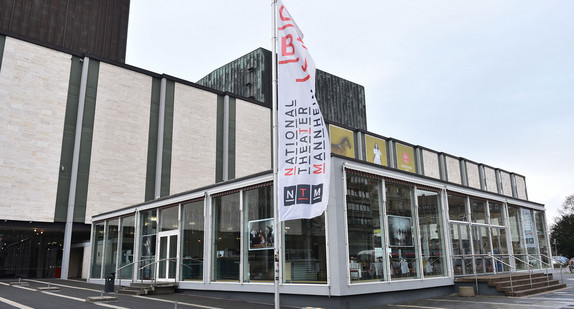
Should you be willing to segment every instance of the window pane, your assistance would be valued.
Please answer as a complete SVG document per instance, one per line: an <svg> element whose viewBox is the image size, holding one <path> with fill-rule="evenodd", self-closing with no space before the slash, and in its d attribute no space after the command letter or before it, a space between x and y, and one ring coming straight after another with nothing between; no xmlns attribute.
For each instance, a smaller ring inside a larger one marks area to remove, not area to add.
<svg viewBox="0 0 574 309"><path fill-rule="evenodd" d="M213 272L214 276L213 280L222 281L228 280L233 281L239 280L240 260L240 242L241 238L240 231L240 209L239 192L233 194L217 197L213 199L214 237L214 246L215 260Z"/></svg>
<svg viewBox="0 0 574 309"><path fill-rule="evenodd" d="M161 226L160 231L166 231L178 229L179 224L178 223L178 213L179 207L177 206L172 206L174 207L165 208L160 210L160 215L161 221L160 219Z"/></svg>
<svg viewBox="0 0 574 309"><path fill-rule="evenodd" d="M536 231L538 239L538 246L540 250L540 255L541 253L540 259L546 263L541 266L545 267L548 263L552 263L549 259L548 245L547 234L545 233L546 229L545 213L541 211L534 211L536 222Z"/></svg>
<svg viewBox="0 0 574 309"><path fill-rule="evenodd" d="M478 223L485 224L486 222L486 202L484 201L471 199L470 201L472 216L472 222L474 223Z"/></svg>
<svg viewBox="0 0 574 309"><path fill-rule="evenodd" d="M181 276L182 280L199 280L203 279L204 239L204 201L196 201L198 202L187 203L183 205L182 223L183 227L183 238L182 257Z"/></svg>
<svg viewBox="0 0 574 309"><path fill-rule="evenodd" d="M246 282L253 281L273 281L274 271L274 238L273 201L273 186L267 186L244 192L244 207L247 217L244 238L246 251L245 249L247 264L246 262L244 272L245 274L244 279Z"/></svg>
<svg viewBox="0 0 574 309"><path fill-rule="evenodd" d="M413 187L389 183L385 183L387 202L387 212L389 243L391 258L391 278L394 280L408 278L419 278L420 274L417 256L417 246L414 238L415 234L413 213L414 204L412 199L413 193Z"/></svg>
<svg viewBox="0 0 574 309"><path fill-rule="evenodd" d="M93 233L92 240L93 238L92 245L92 261L90 278L101 278L102 264L103 256L104 234L104 223L99 223L94 225Z"/></svg>
<svg viewBox="0 0 574 309"><path fill-rule="evenodd" d="M449 193L448 197L449 219L449 220L462 221L467 221L466 204L466 198L461 196L455 195L450 195Z"/></svg>
<svg viewBox="0 0 574 309"><path fill-rule="evenodd" d="M107 226L106 238L105 247L104 272L104 278L111 273L115 273L116 271L117 254L118 246L118 232L119 228L118 226L119 220L115 219L113 220L109 220Z"/></svg>
<svg viewBox="0 0 574 309"><path fill-rule="evenodd" d="M386 254L385 256L381 237L382 233L381 214L380 209L381 201L379 192L381 184L379 180L352 175L347 175L347 196L346 194L349 254L349 276L352 282L356 282L366 280L384 280L385 262Z"/></svg>
<svg viewBox="0 0 574 309"><path fill-rule="evenodd" d="M446 267L444 251L445 252L443 237L443 229L441 216L440 197L439 193L417 189L419 223L420 227L420 239L422 251L423 269L425 276L442 276L446 274Z"/></svg>
<svg viewBox="0 0 574 309"><path fill-rule="evenodd" d="M523 262L526 261L526 245L524 241L524 237L522 236L522 232L520 220L521 220L520 213L520 207L508 206L509 221L510 227L511 241L514 255L517 259L515 261L517 269L527 269L527 265Z"/></svg>
<svg viewBox="0 0 574 309"><path fill-rule="evenodd" d="M285 282L302 283L327 283L326 260L325 223L324 212L322 215L311 219L290 220L285 222L284 248L285 260L283 271Z"/></svg>
<svg viewBox="0 0 574 309"><path fill-rule="evenodd" d="M141 233L141 250L139 268L140 270L138 275L139 279L153 279L155 272L155 256L157 225L157 210L152 210L141 212L141 227L140 225Z"/></svg>
<svg viewBox="0 0 574 309"><path fill-rule="evenodd" d="M502 213L502 204L498 203L489 202L490 218L490 224L493 225L500 225L500 226L504 225L504 221Z"/></svg>
<svg viewBox="0 0 574 309"><path fill-rule="evenodd" d="M135 216L131 216L122 219L121 224L122 225L121 254L120 267L124 266L120 271L121 278L126 279L131 279L134 267L133 264L130 266L126 266L133 262L133 257L135 225Z"/></svg>

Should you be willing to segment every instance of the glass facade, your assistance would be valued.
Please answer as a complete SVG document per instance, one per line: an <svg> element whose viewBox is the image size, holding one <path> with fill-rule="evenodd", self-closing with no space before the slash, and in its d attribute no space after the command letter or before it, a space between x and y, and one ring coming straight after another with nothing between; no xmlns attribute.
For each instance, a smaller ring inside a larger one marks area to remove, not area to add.
<svg viewBox="0 0 574 309"><path fill-rule="evenodd" d="M446 276L448 272L445 257L446 248L444 238L444 229L440 190L418 189L413 185L384 181L380 179L348 173L346 179L347 190L346 199L346 211L349 258L348 276L351 283L399 280ZM385 200L382 193L383 187L385 191Z"/></svg>
<svg viewBox="0 0 574 309"><path fill-rule="evenodd" d="M244 214L246 218L247 225L243 237L245 243L244 247L249 249L244 250L244 260L248 262L243 264L245 268L244 273L244 282L261 281L272 282L274 277L274 243L275 239L274 230L273 194L271 185L265 187L249 190L244 192Z"/></svg>
<svg viewBox="0 0 574 309"><path fill-rule="evenodd" d="M344 211L336 216L345 220L346 230L335 227L333 232L346 239L346 279L349 284L378 284L388 282L477 274L490 274L512 270L541 269L548 260L549 251L544 212L432 187L364 173L347 172L344 177L346 189L344 203L332 207L344 206ZM273 186L268 182L210 196L138 211L133 214L113 217L93 224L90 278L101 279L114 271L120 279L191 282L274 283L275 239L282 240L282 279L285 284L327 284L329 279L326 228L326 213L313 219L290 220L282 223L279 236L275 230L273 199ZM209 261L209 269L204 268L206 257Z"/></svg>
<svg viewBox="0 0 574 309"><path fill-rule="evenodd" d="M181 265L181 280L203 280L204 254L204 236L205 232L204 225L204 200L200 200L194 202L184 203L183 206L182 224L183 228Z"/></svg>
<svg viewBox="0 0 574 309"><path fill-rule="evenodd" d="M130 216L121 219L121 231L120 246L121 250L120 261L118 265L119 273L117 277L121 276L122 279L131 279L133 272L133 267L130 267L134 261L133 258L134 249L135 231L135 216Z"/></svg>
<svg viewBox="0 0 574 309"><path fill-rule="evenodd" d="M348 175L347 180L347 193L346 197L347 205L347 224L349 244L349 273L351 282L369 280L386 280L386 256L383 244L382 201L380 191L382 183L378 180L352 175Z"/></svg>
<svg viewBox="0 0 574 309"><path fill-rule="evenodd" d="M426 190L417 190L417 194L419 225L419 230L421 250L421 254L423 265L423 270L425 277L436 276L445 276L447 273L445 257L445 251L444 232L441 203L440 202L440 193Z"/></svg>
<svg viewBox="0 0 574 309"><path fill-rule="evenodd" d="M213 198L213 223L214 231L213 252L215 252L213 267L213 281L239 281L240 265L241 237L240 192Z"/></svg>

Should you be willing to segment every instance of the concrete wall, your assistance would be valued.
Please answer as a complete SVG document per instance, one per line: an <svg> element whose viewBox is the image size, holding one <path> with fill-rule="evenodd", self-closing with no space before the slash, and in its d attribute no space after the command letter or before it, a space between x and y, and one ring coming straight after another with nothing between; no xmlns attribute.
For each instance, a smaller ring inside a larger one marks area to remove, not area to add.
<svg viewBox="0 0 574 309"><path fill-rule="evenodd" d="M235 147L236 151L235 155L236 161L236 177L238 178L258 172L269 170L271 169L272 155L271 151L272 147L271 134L271 109L258 105L243 101L238 99L236 102L237 106L236 111L236 143Z"/></svg>
<svg viewBox="0 0 574 309"><path fill-rule="evenodd" d="M462 184L462 180L459 160L460 159L449 156L445 156L446 167L448 180L450 182L458 184Z"/></svg>
<svg viewBox="0 0 574 309"><path fill-rule="evenodd" d="M500 175L502 187L503 192L502 193L507 196L513 196L512 187L510 175L508 172L500 171Z"/></svg>
<svg viewBox="0 0 574 309"><path fill-rule="evenodd" d="M437 179L440 179L440 171L439 158L437 153L424 149L422 149L422 158L424 169L424 175L430 177Z"/></svg>
<svg viewBox="0 0 574 309"><path fill-rule="evenodd" d="M468 186L473 188L480 189L481 189L480 178L479 166L477 164L470 162L466 161L466 170L467 174Z"/></svg>
<svg viewBox="0 0 574 309"><path fill-rule="evenodd" d="M0 139L0 206L2 219L29 221L53 221L60 166L60 157L69 78L70 78L71 59L69 55L7 37L4 50L0 75Z"/></svg>
<svg viewBox="0 0 574 309"><path fill-rule="evenodd" d="M105 63L101 63L100 67L94 123L88 194L86 210L86 223L91 222L91 216L96 214L121 208L144 201L147 157L152 77Z"/></svg>
<svg viewBox="0 0 574 309"><path fill-rule="evenodd" d="M496 193L498 192L497 185L495 170L492 168L485 166L484 165L484 170L486 186L487 186L487 191Z"/></svg>
<svg viewBox="0 0 574 309"><path fill-rule="evenodd" d="M517 198L525 200L527 200L526 181L524 177L517 175L515 177L517 189L517 194L518 194Z"/></svg>
<svg viewBox="0 0 574 309"><path fill-rule="evenodd" d="M207 91L175 83L174 114L170 190L171 194L184 191L214 183L216 172L216 144L217 122L217 95Z"/></svg>

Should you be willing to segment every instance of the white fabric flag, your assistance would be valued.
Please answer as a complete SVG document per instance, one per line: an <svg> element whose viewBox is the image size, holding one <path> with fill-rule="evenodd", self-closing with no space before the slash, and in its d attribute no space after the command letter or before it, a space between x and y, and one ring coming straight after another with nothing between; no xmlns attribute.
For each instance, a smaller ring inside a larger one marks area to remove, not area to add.
<svg viewBox="0 0 574 309"><path fill-rule="evenodd" d="M279 12L277 23L278 51L277 49L278 69L278 182L276 189L278 196L280 221L304 218L308 219L321 215L327 206L329 194L330 168L330 145L328 135L324 121L315 97L315 65L303 41L303 35L281 1L278 1Z"/></svg>

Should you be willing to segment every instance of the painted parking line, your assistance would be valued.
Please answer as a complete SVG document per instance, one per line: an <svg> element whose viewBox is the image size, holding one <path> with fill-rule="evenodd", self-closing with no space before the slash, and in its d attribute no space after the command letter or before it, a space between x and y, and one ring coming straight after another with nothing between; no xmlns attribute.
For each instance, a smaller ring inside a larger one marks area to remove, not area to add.
<svg viewBox="0 0 574 309"><path fill-rule="evenodd" d="M224 309L224 308L208 306L196 304L189 303L183 302L178 302L178 305L182 305L194 307L198 308L209 309ZM138 298L143 298L147 300L154 300L162 302L172 303L173 305L174 301L173 300L169 300L154 298L150 298L142 296L132 296Z"/></svg>
<svg viewBox="0 0 574 309"><path fill-rule="evenodd" d="M463 301L447 299L428 299L428 301L449 302L466 303L481 304L485 304L499 306L510 306L525 307L546 308L556 308L556 305L546 306L547 305L538 304L516 303L512 303L490 302L485 302L479 301L481 302L469 301Z"/></svg>
<svg viewBox="0 0 574 309"><path fill-rule="evenodd" d="M50 292L44 291L46 292L42 292L42 293L53 296L60 297L72 300L78 301L84 303L85 301L85 299L61 294L57 294ZM103 303L96 302L92 304L96 305L110 308L121 309L130 309L126 307L124 307Z"/></svg>
<svg viewBox="0 0 574 309"><path fill-rule="evenodd" d="M433 309L447 309L449 308L439 307L422 306L410 305L388 305L391 306L401 307L408 308L416 308Z"/></svg>
<svg viewBox="0 0 574 309"><path fill-rule="evenodd" d="M62 284L55 283L49 282L50 286L57 286L64 287L72 289L82 290L98 292L101 292L102 289L95 289L80 287L70 285ZM45 281L36 280L26 279L26 281L39 283L43 284L47 284L47 282Z"/></svg>
<svg viewBox="0 0 574 309"><path fill-rule="evenodd" d="M18 303L4 298L0 297L0 302L7 304L20 309L34 309L34 308Z"/></svg>

